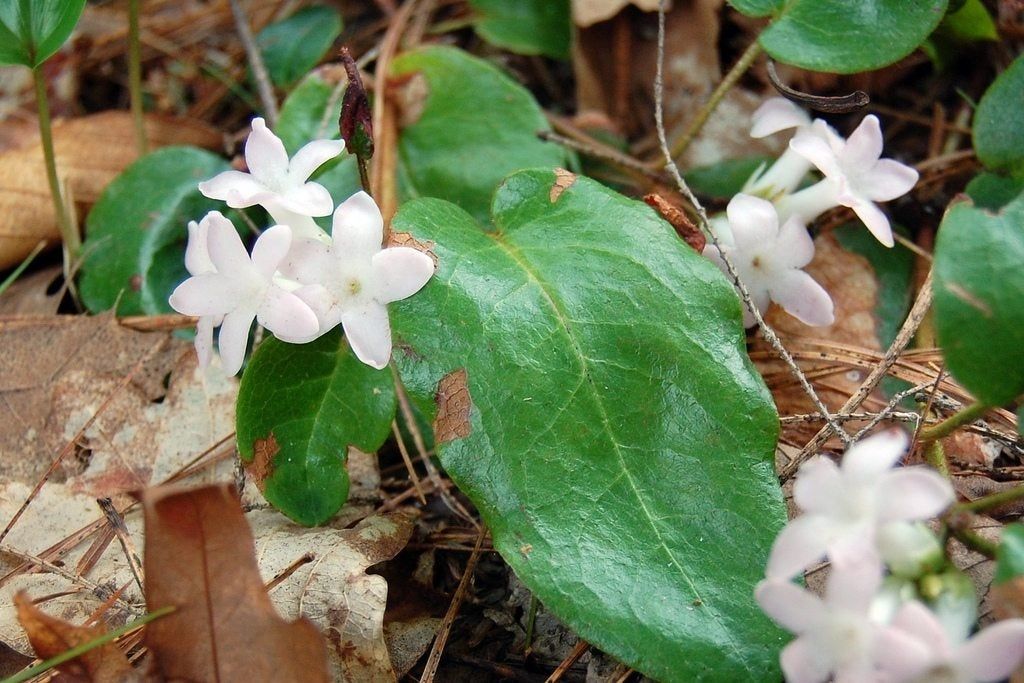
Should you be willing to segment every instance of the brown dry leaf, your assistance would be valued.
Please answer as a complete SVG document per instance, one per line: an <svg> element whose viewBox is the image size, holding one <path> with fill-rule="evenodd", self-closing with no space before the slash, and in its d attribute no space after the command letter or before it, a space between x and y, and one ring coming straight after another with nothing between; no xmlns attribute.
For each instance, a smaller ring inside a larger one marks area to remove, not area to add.
<svg viewBox="0 0 1024 683"><path fill-rule="evenodd" d="M89 642L105 634L107 630L102 625L90 626L77 626L51 616L38 609L24 592L14 596L19 619L26 632L39 659L45 660L63 653L72 648ZM122 683L127 679L134 677L135 673L123 652L112 642L108 642L58 666L59 670L70 680L79 680L94 683Z"/></svg>
<svg viewBox="0 0 1024 683"><path fill-rule="evenodd" d="M133 126L129 112L108 111L79 118L56 122L53 129L58 172L79 209L80 215L84 215L84 207L93 204L111 180L138 157L135 146ZM0 153L0 269L20 262L40 240L60 241L43 160L41 143L34 141L26 146ZM221 143L221 134L203 122L151 115L145 120L150 147L154 149L169 145L194 145L216 149Z"/></svg>
<svg viewBox="0 0 1024 683"><path fill-rule="evenodd" d="M659 7L659 0L572 0L572 17L575 24L580 27L586 27L598 22L604 21L617 14L628 5L632 4L644 11L649 12L657 11Z"/></svg>
<svg viewBox="0 0 1024 683"><path fill-rule="evenodd" d="M271 592L271 598L281 614L288 618L303 616L311 620L327 638L330 668L333 679L364 682L395 681L396 677L385 641L383 627L388 588L384 577L365 573L368 567L392 558L407 544L412 531L412 520L406 515L395 513L367 518L353 529L305 529L295 526L273 511L256 511L249 516L256 538L257 555L264 578L269 580L302 561L305 554L312 558L302 564Z"/></svg>
<svg viewBox="0 0 1024 683"><path fill-rule="evenodd" d="M0 317L19 315L44 315L51 316L56 314L62 297L63 288L59 286L62 282L63 275L61 266L56 265L28 274L24 274L11 284L0 296Z"/></svg>
<svg viewBox="0 0 1024 683"><path fill-rule="evenodd" d="M146 521L145 561L147 605L151 611L168 606L177 607L173 613L147 626L146 643L153 655L155 666L166 679L202 680L328 682L327 655L323 638L307 619L285 622L274 610L257 567L252 534L230 484L221 484L190 490L163 486L143 492Z"/></svg>

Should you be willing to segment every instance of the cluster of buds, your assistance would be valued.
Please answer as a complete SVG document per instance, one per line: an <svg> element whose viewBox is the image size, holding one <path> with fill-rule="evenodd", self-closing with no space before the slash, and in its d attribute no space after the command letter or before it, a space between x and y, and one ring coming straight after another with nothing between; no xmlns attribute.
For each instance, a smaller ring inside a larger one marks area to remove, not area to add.
<svg viewBox="0 0 1024 683"><path fill-rule="evenodd" d="M263 119L255 118L244 149L248 173L230 170L198 185L202 194L238 209L262 205L275 223L261 233L249 254L231 222L220 213L212 210L199 222L190 222L185 264L190 277L175 289L168 301L177 312L199 317L195 345L202 366L209 363L212 353L214 327L220 326L218 344L224 370L233 375L241 369L254 319L284 342L308 343L341 324L352 350L361 361L380 370L390 361L392 341L386 304L408 297L420 290L434 273L434 262L428 255L409 247L382 248L384 220L371 196L360 191L336 207L327 188L308 179L317 168L343 152L343 140L318 140L308 143L290 159L281 140L268 129ZM313 218L333 214L331 235L324 232Z"/></svg>
<svg viewBox="0 0 1024 683"><path fill-rule="evenodd" d="M881 158L883 141L878 119L872 115L865 117L857 129L845 140L823 120L814 120L787 99L773 97L754 113L751 137L761 138L790 128L796 131L786 151L769 169L760 168L730 202L725 215L712 218L712 227L719 239L721 250L730 258L758 310L764 314L772 300L807 325L820 326L833 324L834 316L832 300L822 286L802 270L813 259L814 247L806 226L824 212L839 205L851 208L880 242L890 248L894 243L891 225L875 202L892 200L908 192L918 180L917 171L894 160ZM703 253L726 271L719 248L708 244ZM797 190L812 167L824 176L817 183ZM754 316L746 310L743 324L749 327L755 323Z"/></svg>
<svg viewBox="0 0 1024 683"><path fill-rule="evenodd" d="M894 468L906 449L908 439L901 431L889 431L869 438L849 448L839 466L821 455L802 465L794 485L793 500L803 513L788 523L774 542L764 580L756 587L755 596L764 613L798 637L782 650L780 661L788 683L823 683L828 680L854 683L901 683L997 681L1005 678L1024 660L1024 619L1006 619L969 636L976 619L977 601L968 579L954 569L946 568L941 543L923 522L943 512L956 498L949 482L927 466ZM824 599L790 581L825 558L831 563ZM936 583L943 587L934 595L922 595L920 586Z"/></svg>

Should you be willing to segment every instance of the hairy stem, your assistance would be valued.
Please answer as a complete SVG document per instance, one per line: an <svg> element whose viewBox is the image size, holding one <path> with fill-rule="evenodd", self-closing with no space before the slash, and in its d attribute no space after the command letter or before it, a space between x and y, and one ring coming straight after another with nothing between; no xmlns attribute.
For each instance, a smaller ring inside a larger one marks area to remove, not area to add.
<svg viewBox="0 0 1024 683"><path fill-rule="evenodd" d="M957 505L958 509L975 513L984 512L1024 498L1024 485L1020 485L1013 488L984 496L975 500Z"/></svg>
<svg viewBox="0 0 1024 683"><path fill-rule="evenodd" d="M961 427L972 423L983 416L991 408L987 404L976 402L963 408L938 424L922 429L917 436L919 440L925 442L933 441L947 436Z"/></svg>
<svg viewBox="0 0 1024 683"><path fill-rule="evenodd" d="M81 245L81 240L73 225L61 190L57 172L51 125L51 119L45 80L39 65L32 69L36 98L40 133L48 182L59 228L64 244L66 273L71 273L71 263L77 258Z"/></svg>

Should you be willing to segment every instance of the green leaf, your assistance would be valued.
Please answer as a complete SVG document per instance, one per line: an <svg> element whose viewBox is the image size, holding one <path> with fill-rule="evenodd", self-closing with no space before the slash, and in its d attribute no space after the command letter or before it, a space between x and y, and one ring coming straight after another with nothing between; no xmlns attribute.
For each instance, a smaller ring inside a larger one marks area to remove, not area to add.
<svg viewBox="0 0 1024 683"><path fill-rule="evenodd" d="M996 211L1004 206L1024 192L1024 177L1008 177L988 172L981 172L968 183L965 189L966 194L972 199L977 207Z"/></svg>
<svg viewBox="0 0 1024 683"><path fill-rule="evenodd" d="M772 159L768 157L751 157L746 158L727 160L711 165L692 169L686 172L685 177L686 181L695 192L717 199L728 199L741 191L743 187L753 174L763 165L771 163Z"/></svg>
<svg viewBox="0 0 1024 683"><path fill-rule="evenodd" d="M440 270L421 293L391 306L398 367L411 397L426 413L435 415L435 436L442 465L483 514L497 549L545 606L592 644L658 680L778 680L777 653L784 640L755 605L752 594L785 514L772 462L779 425L771 397L746 356L739 300L720 271L685 245L651 209L581 176L559 194L567 177L535 169L509 176L494 196L492 233L459 208L439 200L416 200L401 206L392 227L433 243Z"/></svg>
<svg viewBox="0 0 1024 683"><path fill-rule="evenodd" d="M559 59L568 59L571 33L569 0L517 0L513 3L506 0L470 0L470 6L481 15L475 20L476 31L491 44L520 54L531 55L543 55Z"/></svg>
<svg viewBox="0 0 1024 683"><path fill-rule="evenodd" d="M729 2L736 10L745 15L753 17L763 17L777 12L783 8L785 0L729 0Z"/></svg>
<svg viewBox="0 0 1024 683"><path fill-rule="evenodd" d="M935 314L938 337L947 364L954 377L981 401L989 405L999 405L1008 402L1024 391L1024 295L1024 196L1020 196L997 214L976 208L970 202L960 202L950 207L943 218L937 238L934 259L935 295Z"/></svg>
<svg viewBox="0 0 1024 683"><path fill-rule="evenodd" d="M333 8L322 6L310 6L302 9L285 19L267 26L257 35L257 43L261 50L271 81L279 87L287 87L295 83L317 65L341 33L342 23L340 15Z"/></svg>
<svg viewBox="0 0 1024 683"><path fill-rule="evenodd" d="M769 54L777 60L811 70L839 73L853 73L875 69L891 64L909 54L925 40L943 18L948 0L855 0L791 0L782 12L760 35L760 43Z"/></svg>
<svg viewBox="0 0 1024 683"><path fill-rule="evenodd" d="M550 129L539 106L529 92L495 67L458 49L446 47L426 47L399 56L391 65L395 76L408 76L406 114L415 120L401 130L399 143L402 189L406 197L424 196L445 199L455 203L482 221L487 220L491 198L496 188L506 175L524 168L565 166L568 156L559 146L544 142L535 137L538 131Z"/></svg>
<svg viewBox="0 0 1024 683"><path fill-rule="evenodd" d="M83 252L86 256L81 269L80 292L83 302L90 311L96 312L110 309L120 299L117 310L120 315L155 314L171 312L166 299L175 286L187 277L183 259L189 221L198 220L210 210L227 210L223 202L205 198L198 192L197 183L230 168L223 159L204 150L190 147L167 147L138 159L110 183L88 215Z"/></svg>
<svg viewBox="0 0 1024 683"><path fill-rule="evenodd" d="M1000 584L1024 575L1024 525L1017 523L1006 525L1002 533L996 557L997 563L993 583Z"/></svg>
<svg viewBox="0 0 1024 683"><path fill-rule="evenodd" d="M1024 55L1020 55L989 87L981 99L974 117L973 130L974 146L979 159L990 170L1001 170L1013 174L1024 174Z"/></svg>
<svg viewBox="0 0 1024 683"><path fill-rule="evenodd" d="M395 412L396 400L391 372L375 370L357 360L337 329L308 344L288 344L269 337L257 349L242 376L237 405L237 436L239 451L269 502L296 522L309 526L323 523L333 516L346 501L350 484L346 466L348 446L372 453L387 439Z"/></svg>
<svg viewBox="0 0 1024 683"><path fill-rule="evenodd" d="M936 35L949 40L960 43L968 43L980 41L998 41L998 34L995 23L981 0L967 0L960 8L947 14L936 31Z"/></svg>
<svg viewBox="0 0 1024 683"><path fill-rule="evenodd" d="M3 0L0 4L0 64L20 64L33 68L41 64L58 50L69 37L84 9L85 0Z"/></svg>
<svg viewBox="0 0 1024 683"><path fill-rule="evenodd" d="M319 73L314 71L301 81L283 102L275 132L282 140L290 156L294 155L302 146L315 139L336 139L340 137L338 122L342 101L341 92L335 93L335 86L324 79ZM337 158L326 163L314 173L313 179L328 189L335 203L339 204L356 192L361 189L355 157L346 151ZM330 216L318 222L330 233Z"/></svg>

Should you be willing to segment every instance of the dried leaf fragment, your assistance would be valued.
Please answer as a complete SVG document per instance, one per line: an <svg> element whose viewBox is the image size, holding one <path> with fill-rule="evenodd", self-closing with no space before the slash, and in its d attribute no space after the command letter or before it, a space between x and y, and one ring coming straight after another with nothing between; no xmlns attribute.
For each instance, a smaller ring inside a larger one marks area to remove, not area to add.
<svg viewBox="0 0 1024 683"><path fill-rule="evenodd" d="M659 0L572 0L572 17L575 24L581 27L586 27L598 22L608 19L618 13L628 5L632 4L644 11L650 12L657 11L659 6Z"/></svg>
<svg viewBox="0 0 1024 683"><path fill-rule="evenodd" d="M692 248L698 253L702 253L706 245L706 237L680 208L657 193L652 193L644 196L644 201L650 206L675 229L678 235Z"/></svg>
<svg viewBox="0 0 1024 683"><path fill-rule="evenodd" d="M566 190L576 181L577 177L574 173L562 168L557 168L554 170L555 176L555 181L549 193L549 200L553 205L562 194Z"/></svg>
<svg viewBox="0 0 1024 683"><path fill-rule="evenodd" d="M472 403L468 385L468 373L463 367L444 376L439 383L435 398L438 408L437 415L434 422L434 428L436 443L440 444L468 436L471 432L470 416Z"/></svg>

